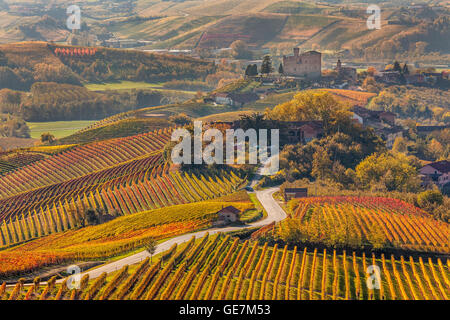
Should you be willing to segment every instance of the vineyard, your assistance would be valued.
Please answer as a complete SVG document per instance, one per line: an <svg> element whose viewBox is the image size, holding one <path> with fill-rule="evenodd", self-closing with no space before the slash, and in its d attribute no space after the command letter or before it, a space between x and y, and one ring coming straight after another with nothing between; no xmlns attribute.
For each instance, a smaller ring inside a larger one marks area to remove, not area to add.
<svg viewBox="0 0 450 320"><path fill-rule="evenodd" d="M289 219L266 231L271 232L276 236L288 241L294 232L301 234L299 240L325 244L337 247L351 247L398 248L412 251L450 253L449 232L449 227L447 223L433 219L424 211L402 201L394 199L374 197L342 197L312 197L299 200L299 205L294 215Z"/></svg>
<svg viewBox="0 0 450 320"><path fill-rule="evenodd" d="M159 130L159 131L103 141L76 147L70 150L59 153L49 158L38 161L14 171L0 177L0 198L6 198L23 192L32 189L40 188L83 176L90 173L104 169L141 157L147 156L153 152L160 152L163 147L170 139L170 130Z"/></svg>
<svg viewBox="0 0 450 320"><path fill-rule="evenodd" d="M20 246L0 251L0 277L6 277L32 271L47 265L72 261L82 261L86 259L104 259L141 248L150 237L157 240L166 239L189 232L210 227L212 220L216 217L216 213L225 205L232 205L243 211L253 208L252 203L197 202L199 203L186 204L151 210L117 218L104 224L48 235L26 243Z"/></svg>
<svg viewBox="0 0 450 320"><path fill-rule="evenodd" d="M82 183L79 178L57 186L58 193L54 194L56 188L42 189L46 192L38 193L34 190L28 198L18 197L14 199L15 205L10 208L15 212L20 208L28 208L20 214L15 214L16 219L10 219L0 225L0 247L15 244L50 234L64 231L81 226L83 221L85 211L90 208L100 210L114 216L120 216L164 207L201 201L216 198L233 192L244 181L231 171L229 173L224 171L218 176L207 176L176 172L170 172L163 166L151 166L157 157L151 157L132 163L131 169L127 163L126 169L132 170L134 166L141 170L112 179L118 170L114 168L114 172L102 172L94 178L98 181L110 179L106 182L95 184L87 184L88 180L84 179L87 186L79 187ZM90 176L90 182L94 177ZM20 207L22 201L24 206ZM79 189L75 189L78 185Z"/></svg>
<svg viewBox="0 0 450 320"><path fill-rule="evenodd" d="M24 286L20 280L13 288L6 289L5 283L0 288L0 299L9 300L80 300L177 299L249 299L326 300L380 299L393 300L428 300L443 299L448 300L450 293L449 271L450 265L449 260L386 256L383 254L379 256L343 252L311 250L305 249L262 245L249 241L241 242L236 238L218 234L198 239L192 238L189 242L178 247L175 245L152 263L147 258L131 271L127 265L110 277L105 273L95 279L90 280L88 275L83 276L79 288L68 289L65 281L61 284L56 284L56 278L52 278L45 284L41 284L38 278L30 286ZM367 272L369 266L380 271L372 274ZM374 284L368 288L367 282Z"/></svg>
<svg viewBox="0 0 450 320"><path fill-rule="evenodd" d="M33 162L41 160L46 156L40 153L16 152L0 152L0 175L10 171L12 171L20 167L33 163Z"/></svg>
<svg viewBox="0 0 450 320"><path fill-rule="evenodd" d="M352 90L338 89L325 89L326 91L331 93L339 100L352 106L359 105L357 106L366 105L369 101L370 99L376 96L376 94L375 93L356 91Z"/></svg>

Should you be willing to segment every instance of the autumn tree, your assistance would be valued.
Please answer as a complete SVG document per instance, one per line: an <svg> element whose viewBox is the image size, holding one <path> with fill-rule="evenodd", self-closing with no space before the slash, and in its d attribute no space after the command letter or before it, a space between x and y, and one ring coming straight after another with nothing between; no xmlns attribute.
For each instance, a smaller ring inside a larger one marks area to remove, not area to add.
<svg viewBox="0 0 450 320"><path fill-rule="evenodd" d="M327 134L348 128L351 124L351 114L348 109L348 107L339 102L331 93L324 91L302 91L294 96L292 100L276 106L271 110L266 111L266 115L268 119L284 121L323 120L324 133Z"/></svg>
<svg viewBox="0 0 450 320"><path fill-rule="evenodd" d="M416 168L412 167L411 160L406 155L399 153L395 154L387 152L386 153L374 154L368 157L356 166L356 175L362 187L369 188L373 184L382 183L387 191L402 191L413 192L418 190L420 186L420 180Z"/></svg>
<svg viewBox="0 0 450 320"><path fill-rule="evenodd" d="M152 259L152 257L156 251L157 247L157 242L155 239L151 238L147 239L144 245L144 247L147 252L150 256L150 259Z"/></svg>
<svg viewBox="0 0 450 320"><path fill-rule="evenodd" d="M313 156L312 170L311 175L316 178L319 179L324 179L328 178L331 174L332 164L332 162L328 153L326 149L322 147L318 147Z"/></svg>
<svg viewBox="0 0 450 320"><path fill-rule="evenodd" d="M248 59L252 57L252 54L247 45L244 41L240 40L236 40L231 44L232 56L237 59Z"/></svg>
<svg viewBox="0 0 450 320"><path fill-rule="evenodd" d="M169 117L169 121L173 123L178 126L183 126L192 123L192 118L185 114L186 113L181 113L179 114L173 115Z"/></svg>

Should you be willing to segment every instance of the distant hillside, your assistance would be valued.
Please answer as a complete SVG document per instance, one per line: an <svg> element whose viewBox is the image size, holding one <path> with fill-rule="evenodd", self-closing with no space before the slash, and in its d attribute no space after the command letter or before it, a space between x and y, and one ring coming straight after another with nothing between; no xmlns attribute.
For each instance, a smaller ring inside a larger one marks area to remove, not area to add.
<svg viewBox="0 0 450 320"><path fill-rule="evenodd" d="M417 59L424 57L433 60L450 59L450 49L448 44L450 8L448 2L437 10L426 7L411 8L409 1L373 1L383 7L382 28L378 30L368 30L366 24L367 16L367 3L358 1L266 0L197 0L187 1L153 0L151 1L135 1L119 7L96 1L83 2L83 9L87 14L81 31L75 35L70 33L58 15L42 6L34 5L36 12L18 20L15 12L7 11L0 13L0 41L38 40L77 43L94 43L96 38L102 41L113 37L117 38L149 41L144 48L155 49L165 49L222 48L227 47L234 41L240 39L246 41L248 45L276 50L280 54L288 54L295 45L307 50L314 48L323 51L340 51L352 58L377 59L394 59L398 54Z"/></svg>
<svg viewBox="0 0 450 320"><path fill-rule="evenodd" d="M0 45L0 88L6 88L24 90L28 90L34 82L52 82L78 84L82 81L111 81L126 80L145 81L181 79L202 79L215 70L212 63L197 59L158 54L152 54L139 51L102 48L95 48L53 45L43 42L22 42Z"/></svg>

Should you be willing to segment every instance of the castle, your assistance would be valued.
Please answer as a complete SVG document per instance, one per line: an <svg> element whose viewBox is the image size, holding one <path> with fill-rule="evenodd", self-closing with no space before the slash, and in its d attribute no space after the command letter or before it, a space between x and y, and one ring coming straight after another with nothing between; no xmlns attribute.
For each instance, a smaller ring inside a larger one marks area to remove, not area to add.
<svg viewBox="0 0 450 320"><path fill-rule="evenodd" d="M283 56L283 62L284 74L291 76L301 77L308 78L319 78L321 75L321 53L316 51L310 51L300 54L299 52L299 48L293 48L294 56Z"/></svg>

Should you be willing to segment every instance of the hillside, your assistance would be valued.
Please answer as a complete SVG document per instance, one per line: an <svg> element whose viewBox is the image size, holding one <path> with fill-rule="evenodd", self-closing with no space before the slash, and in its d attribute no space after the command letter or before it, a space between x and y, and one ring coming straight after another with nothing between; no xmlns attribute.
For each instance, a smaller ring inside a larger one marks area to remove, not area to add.
<svg viewBox="0 0 450 320"><path fill-rule="evenodd" d="M8 76L17 78L16 82L22 82L13 87L7 83L1 86L12 89L27 90L35 82L41 81L45 82L54 81L61 83L78 84L82 81L116 81L123 80L146 81L179 79L193 79L202 78L215 69L210 62L197 59L167 55L146 53L141 51L113 49L54 45L43 42L20 42L22 43L0 44L0 56L4 56L7 61L3 63L5 69L0 71L4 73L8 72ZM4 75L0 74L0 80L3 80Z"/></svg>
<svg viewBox="0 0 450 320"><path fill-rule="evenodd" d="M448 60L449 48L445 40L449 35L449 3L442 3L442 8L436 11L429 8L407 8L408 2L401 1L395 4L388 2L377 2L386 13L383 18L381 30L368 30L366 26L367 15L365 4L352 1L348 2L322 2L298 0L208 0L178 1L156 0L153 1L134 1L121 5L112 5L109 0L104 3L90 2L83 3L84 9L89 11L82 29L77 35L70 35L65 27L62 17L63 6L57 5L52 9L34 4L30 5L30 13L17 19L18 12L10 9L2 13L3 22L0 26L0 38L7 42L14 42L26 40L51 41L72 43L74 39L81 44L93 44L95 36L101 41L114 38L148 41L141 45L145 48L183 49L227 47L233 41L239 39L245 40L249 45L279 50L284 54L289 53L292 47L299 46L305 49L319 48L323 51L344 51L353 58L394 58L396 54L404 54L418 58L433 59L432 52L437 52Z"/></svg>
<svg viewBox="0 0 450 320"><path fill-rule="evenodd" d="M215 235L196 240L194 238L181 248L174 247L152 264L147 257L132 272L126 267L116 272L113 277L107 279L105 274L94 280L89 281L88 277L84 277L82 289L69 291L64 285L24 288L0 294L18 300L23 299L26 292L28 299L37 299L76 300L80 299L99 300L118 300L139 299L146 300L189 299L212 300L245 299L272 300L276 299L291 300L334 300L367 299L371 300L420 299L428 300L447 299L449 295L448 282L449 273L445 265L446 261L408 257L390 257L383 255L362 256L351 253L302 248L298 247L291 249L276 246L262 246L250 241L241 242L228 236ZM368 265L375 265L382 269L379 280L380 289L371 289L366 286L367 275L364 271Z"/></svg>
<svg viewBox="0 0 450 320"><path fill-rule="evenodd" d="M298 207L291 219L285 220L264 235L284 240L290 244L302 243L306 241L310 243L321 244L339 248L341 247L385 249L400 249L410 251L449 253L450 249L448 241L448 223L437 221L432 218L425 212L411 205L395 199L371 197L313 197L297 200Z"/></svg>

